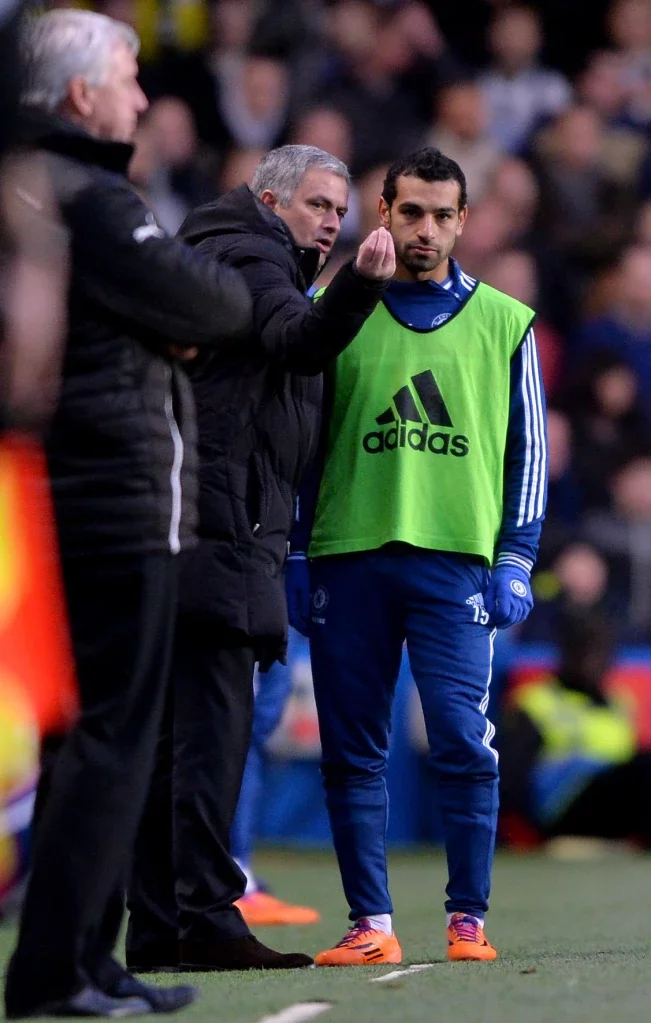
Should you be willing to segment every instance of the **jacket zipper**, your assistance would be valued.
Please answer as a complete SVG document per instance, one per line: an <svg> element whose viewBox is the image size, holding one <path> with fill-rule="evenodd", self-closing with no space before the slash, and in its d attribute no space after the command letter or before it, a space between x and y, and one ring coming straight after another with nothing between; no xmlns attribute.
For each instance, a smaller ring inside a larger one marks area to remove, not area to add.
<svg viewBox="0 0 651 1023"><path fill-rule="evenodd" d="M180 431L174 415L172 388L172 371L170 367L166 367L166 376L168 387L165 397L165 411L174 447L174 454L170 477L172 500L172 506L168 540L171 553L176 554L181 551L180 534L180 528L182 509L181 471L184 457L184 446Z"/></svg>

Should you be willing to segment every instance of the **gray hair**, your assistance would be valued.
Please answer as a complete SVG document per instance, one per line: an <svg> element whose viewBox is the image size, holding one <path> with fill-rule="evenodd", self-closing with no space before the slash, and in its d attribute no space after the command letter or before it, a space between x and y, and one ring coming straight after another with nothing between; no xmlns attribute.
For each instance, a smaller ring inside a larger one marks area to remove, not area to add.
<svg viewBox="0 0 651 1023"><path fill-rule="evenodd" d="M286 145L270 151L261 160L252 177L251 190L259 198L266 189L273 192L282 206L289 206L296 190L306 171L311 167L317 167L340 176L350 185L351 181L349 172L345 164L336 157L316 147L308 145Z"/></svg>
<svg viewBox="0 0 651 1023"><path fill-rule="evenodd" d="M52 112L56 111L65 100L71 79L78 75L86 79L90 85L96 87L102 85L109 71L111 58L116 46L120 44L127 46L135 56L140 50L139 38L131 27L102 14L80 9L55 9L41 15L27 19L22 32L22 50L25 68L25 85L22 97L23 105L36 107Z"/></svg>

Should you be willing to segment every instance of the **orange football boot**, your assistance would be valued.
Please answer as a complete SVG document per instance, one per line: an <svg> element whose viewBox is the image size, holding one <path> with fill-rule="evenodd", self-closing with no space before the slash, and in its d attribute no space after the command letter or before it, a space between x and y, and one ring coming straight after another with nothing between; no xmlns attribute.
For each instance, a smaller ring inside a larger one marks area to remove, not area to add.
<svg viewBox="0 0 651 1023"><path fill-rule="evenodd" d="M235 903L248 925L252 927L287 925L307 925L317 923L320 919L320 913L313 908L293 905L262 891L257 891L243 897Z"/></svg>
<svg viewBox="0 0 651 1023"><path fill-rule="evenodd" d="M363 919L355 924L335 947L321 952L315 957L315 965L320 966L357 966L389 964L399 964L402 960L402 952L395 934L389 935L380 930L373 929L367 920Z"/></svg>
<svg viewBox="0 0 651 1023"><path fill-rule="evenodd" d="M472 917L461 912L453 913L447 929L448 948L446 957L451 961L494 961L497 957L497 951L488 941L484 933L483 926Z"/></svg>

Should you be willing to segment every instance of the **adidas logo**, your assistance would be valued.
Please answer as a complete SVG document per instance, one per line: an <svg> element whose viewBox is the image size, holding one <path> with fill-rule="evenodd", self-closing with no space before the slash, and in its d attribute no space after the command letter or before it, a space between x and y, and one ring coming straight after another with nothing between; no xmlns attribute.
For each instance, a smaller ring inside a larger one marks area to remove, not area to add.
<svg viewBox="0 0 651 1023"><path fill-rule="evenodd" d="M474 622L478 622L485 626L489 621L489 615L485 608L483 593L477 593L467 598L465 603L474 609Z"/></svg>
<svg viewBox="0 0 651 1023"><path fill-rule="evenodd" d="M434 454L451 454L456 457L465 457L469 452L469 440L465 435L430 430L432 426L453 428L451 417L432 371L427 370L410 378L410 383L403 386L393 396L392 405L375 418L378 426L391 426L386 430L371 431L364 436L362 443L365 451L371 455L402 448L409 447L416 451L428 451ZM418 427L408 428L407 423L418 423Z"/></svg>

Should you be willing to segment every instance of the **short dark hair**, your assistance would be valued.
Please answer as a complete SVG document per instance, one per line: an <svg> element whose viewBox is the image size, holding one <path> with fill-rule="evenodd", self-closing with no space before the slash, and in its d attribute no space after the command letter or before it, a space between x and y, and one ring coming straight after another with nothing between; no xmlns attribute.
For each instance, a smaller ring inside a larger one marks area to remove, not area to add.
<svg viewBox="0 0 651 1023"><path fill-rule="evenodd" d="M382 196L390 208L397 196L397 179L401 176L409 176L416 177L428 182L433 182L455 180L459 186L459 209L463 209L468 203L466 178L460 167L456 162L433 147L425 147L413 153L398 159L390 166L384 181Z"/></svg>

